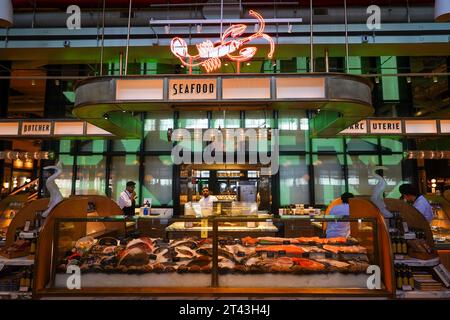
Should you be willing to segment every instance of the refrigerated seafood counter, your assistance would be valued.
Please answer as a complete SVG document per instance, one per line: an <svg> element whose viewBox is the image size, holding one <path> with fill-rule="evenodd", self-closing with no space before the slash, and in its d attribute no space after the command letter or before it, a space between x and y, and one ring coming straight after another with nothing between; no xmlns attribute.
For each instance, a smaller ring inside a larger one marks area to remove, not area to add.
<svg viewBox="0 0 450 320"><path fill-rule="evenodd" d="M145 216L126 217L120 216L85 217L55 217L47 241L41 241L38 252L37 274L39 279L35 288L36 297L48 296L123 295L230 295L259 296L276 295L392 297L394 293L388 232L376 210L349 218L329 217L324 215L296 217L303 225L332 222L346 223L350 225L351 237L326 238L324 229L311 226L317 235L310 234L310 228L288 228L293 218L275 217L266 213L249 216L218 216L167 218L158 218ZM81 282L79 289L67 288L74 270L79 270ZM88 226L101 223L107 233L90 235ZM370 265L380 269L380 282L374 281ZM122 228L132 220L133 228ZM48 257L50 261L42 261L39 256Z"/></svg>

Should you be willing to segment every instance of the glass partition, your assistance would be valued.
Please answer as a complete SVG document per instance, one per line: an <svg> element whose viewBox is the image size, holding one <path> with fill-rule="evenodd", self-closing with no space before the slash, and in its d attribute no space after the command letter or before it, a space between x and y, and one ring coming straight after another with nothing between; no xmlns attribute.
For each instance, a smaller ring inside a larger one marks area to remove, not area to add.
<svg viewBox="0 0 450 320"><path fill-rule="evenodd" d="M348 177L348 188L349 192L355 195L371 195L374 187L378 182L372 175L372 172L371 172L373 165L378 163L378 155L347 155Z"/></svg>
<svg viewBox="0 0 450 320"><path fill-rule="evenodd" d="M332 156L326 155L313 155L314 177L315 199L316 204L328 204L333 200L339 197L345 191L345 182L343 168L344 163L343 159L343 155Z"/></svg>
<svg viewBox="0 0 450 320"><path fill-rule="evenodd" d="M116 156L112 158L111 173L109 184L110 191L112 200L117 201L120 196L120 193L126 188L126 184L128 181L132 181L136 182L136 189L134 190L139 190L139 159L137 155L131 154L132 155L120 156ZM140 199L138 203L141 203Z"/></svg>
<svg viewBox="0 0 450 320"><path fill-rule="evenodd" d="M305 204L310 203L309 190L309 182L310 178L307 164L305 156L297 156L280 156L280 198L280 205L283 206L294 204Z"/></svg>
<svg viewBox="0 0 450 320"><path fill-rule="evenodd" d="M173 129L174 127L173 112L148 112L144 123L145 143L145 150L152 151L170 151L172 147L172 142L168 142L168 135L167 133L169 128Z"/></svg>
<svg viewBox="0 0 450 320"><path fill-rule="evenodd" d="M85 195L92 194L105 195L105 173L106 169L105 164L106 163L104 155L93 155L91 156L77 156L77 169L76 192L77 195Z"/></svg>
<svg viewBox="0 0 450 320"><path fill-rule="evenodd" d="M308 136L309 132L309 121L304 110L280 110L278 120L278 127L280 136L279 139L280 147L280 151L307 151L308 149L309 140Z"/></svg>
<svg viewBox="0 0 450 320"><path fill-rule="evenodd" d="M173 204L172 186L173 164L170 154L166 156L149 156L145 157L145 173L142 191L143 193L142 198L152 198L152 206L171 205Z"/></svg>

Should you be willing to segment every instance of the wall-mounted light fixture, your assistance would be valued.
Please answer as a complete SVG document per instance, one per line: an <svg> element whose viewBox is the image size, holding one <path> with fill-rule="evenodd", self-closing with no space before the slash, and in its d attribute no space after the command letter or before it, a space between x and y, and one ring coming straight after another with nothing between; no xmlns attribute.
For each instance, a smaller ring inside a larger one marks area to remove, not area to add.
<svg viewBox="0 0 450 320"><path fill-rule="evenodd" d="M13 161L13 168L19 169L23 168L24 164L24 163L21 159L17 159Z"/></svg>
<svg viewBox="0 0 450 320"><path fill-rule="evenodd" d="M0 26L1 28L5 28L10 27L13 23L13 10L12 1L10 0L0 0Z"/></svg>
<svg viewBox="0 0 450 320"><path fill-rule="evenodd" d="M450 21L450 1L448 0L435 0L435 21L442 22L446 22Z"/></svg>

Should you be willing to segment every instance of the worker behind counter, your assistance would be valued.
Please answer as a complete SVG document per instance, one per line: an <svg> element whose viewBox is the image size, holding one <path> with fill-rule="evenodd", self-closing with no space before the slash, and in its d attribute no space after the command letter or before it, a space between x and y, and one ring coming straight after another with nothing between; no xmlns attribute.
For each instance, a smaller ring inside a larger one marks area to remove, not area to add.
<svg viewBox="0 0 450 320"><path fill-rule="evenodd" d="M218 201L218 200L215 196L211 195L210 196L209 188L207 187L203 187L202 192L202 196L199 202L201 206L213 206L213 202Z"/></svg>
<svg viewBox="0 0 450 320"><path fill-rule="evenodd" d="M122 192L121 193L118 202L119 207L122 209L123 215L128 216L134 216L135 214L135 204L137 196L135 191L135 187L136 183L133 181L128 181L126 184L126 189Z"/></svg>
<svg viewBox="0 0 450 320"><path fill-rule="evenodd" d="M420 194L417 187L411 184L402 184L399 188L399 192L401 193L403 200L413 205L425 218L429 222L431 222L433 218L433 211L431 206L427 200L424 196Z"/></svg>
<svg viewBox="0 0 450 320"><path fill-rule="evenodd" d="M346 237L346 238L350 236L350 222L327 222L326 236L327 238L342 237ZM341 195L342 204L337 205L331 208L329 215L344 217L349 217L350 210L349 203L349 199L355 196L351 193L346 192Z"/></svg>

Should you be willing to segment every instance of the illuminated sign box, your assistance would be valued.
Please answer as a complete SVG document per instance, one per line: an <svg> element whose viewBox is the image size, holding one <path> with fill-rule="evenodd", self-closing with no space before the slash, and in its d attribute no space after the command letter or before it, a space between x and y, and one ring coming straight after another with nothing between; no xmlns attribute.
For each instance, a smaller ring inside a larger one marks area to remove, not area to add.
<svg viewBox="0 0 450 320"><path fill-rule="evenodd" d="M287 77L285 78L276 78L276 95L277 99L315 99L321 99L325 98L325 78L297 78Z"/></svg>
<svg viewBox="0 0 450 320"><path fill-rule="evenodd" d="M270 99L270 78L230 78L222 80L222 98L231 100L236 99Z"/></svg>
<svg viewBox="0 0 450 320"><path fill-rule="evenodd" d="M163 79L137 79L135 80L117 80L116 85L116 100L126 100L163 100Z"/></svg>
<svg viewBox="0 0 450 320"><path fill-rule="evenodd" d="M365 120L363 120L359 122L347 128L347 129L340 132L342 134L366 134L367 132L367 121Z"/></svg>
<svg viewBox="0 0 450 320"><path fill-rule="evenodd" d="M14 135L18 135L19 129L19 123L17 122L14 122L10 123L1 123L0 126L0 136L7 136Z"/></svg>
<svg viewBox="0 0 450 320"><path fill-rule="evenodd" d="M217 79L193 79L170 79L168 86L168 100L212 100L217 99Z"/></svg>
<svg viewBox="0 0 450 320"><path fill-rule="evenodd" d="M84 126L84 122L77 121L79 122L55 122L54 129L54 134L57 135L83 135Z"/></svg>
<svg viewBox="0 0 450 320"><path fill-rule="evenodd" d="M86 135L112 135L111 133L100 128L89 123L87 123L86 130Z"/></svg>
<svg viewBox="0 0 450 320"><path fill-rule="evenodd" d="M441 133L450 133L450 120L440 120Z"/></svg>
<svg viewBox="0 0 450 320"><path fill-rule="evenodd" d="M51 122L22 122L21 134L24 135L31 135L29 136L36 135L50 135L51 133Z"/></svg>
<svg viewBox="0 0 450 320"><path fill-rule="evenodd" d="M433 133L437 133L437 129L436 120L406 120L405 123L405 133L408 134L418 134Z"/></svg>
<svg viewBox="0 0 450 320"><path fill-rule="evenodd" d="M401 134L402 132L402 125L401 120L371 120L369 121L370 125L370 132L374 134Z"/></svg>

